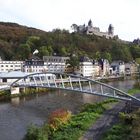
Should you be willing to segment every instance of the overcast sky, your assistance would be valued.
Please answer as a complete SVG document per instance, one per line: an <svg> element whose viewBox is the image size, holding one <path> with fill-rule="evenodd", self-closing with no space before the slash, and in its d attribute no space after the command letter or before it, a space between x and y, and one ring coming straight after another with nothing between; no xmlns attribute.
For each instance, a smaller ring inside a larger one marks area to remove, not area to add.
<svg viewBox="0 0 140 140"><path fill-rule="evenodd" d="M11 22L13 22L28 26L33 27L47 31L50 31L55 28L66 29L70 30L70 26L74 23L78 24L79 25L86 24L87 26L87 22L91 19L93 23L93 26L100 27L101 32L102 31L107 31L108 27L110 23L114 26L114 33L119 36L119 38L126 40L132 41L134 39L140 37L140 21L139 17L140 9L140 0L0 0L0 21Z"/></svg>

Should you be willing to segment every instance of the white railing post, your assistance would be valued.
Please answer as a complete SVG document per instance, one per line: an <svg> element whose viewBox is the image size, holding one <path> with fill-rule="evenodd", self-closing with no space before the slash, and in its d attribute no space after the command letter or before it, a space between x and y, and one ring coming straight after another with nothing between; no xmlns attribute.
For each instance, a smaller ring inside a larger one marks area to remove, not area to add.
<svg viewBox="0 0 140 140"><path fill-rule="evenodd" d="M82 88L80 79L79 77L79 83L80 89L82 92Z"/></svg>
<svg viewBox="0 0 140 140"><path fill-rule="evenodd" d="M35 78L33 74L33 79L34 81L36 87L37 85L37 83Z"/></svg>
<svg viewBox="0 0 140 140"><path fill-rule="evenodd" d="M45 73L45 77L47 81L48 87L50 87L50 83L49 82L48 77Z"/></svg>
<svg viewBox="0 0 140 140"><path fill-rule="evenodd" d="M56 80L55 81L55 76L53 76L53 80L55 85L55 87L57 87Z"/></svg>
<svg viewBox="0 0 140 140"><path fill-rule="evenodd" d="M103 96L103 86L101 84L101 93Z"/></svg>
<svg viewBox="0 0 140 140"><path fill-rule="evenodd" d="M92 89L91 82L89 80L89 85L91 93L92 93Z"/></svg>
<svg viewBox="0 0 140 140"><path fill-rule="evenodd" d="M41 85L42 86L43 86L43 82L41 78L41 76L39 76L40 81Z"/></svg>
<svg viewBox="0 0 140 140"><path fill-rule="evenodd" d="M65 88L63 79L61 73L60 75L61 81L63 88Z"/></svg>
<svg viewBox="0 0 140 140"><path fill-rule="evenodd" d="M23 85L26 85L24 77L23 80L21 81L23 81ZM22 84L22 82L20 83Z"/></svg>
<svg viewBox="0 0 140 140"><path fill-rule="evenodd" d="M31 87L31 82L29 77L28 76L29 84Z"/></svg>
<svg viewBox="0 0 140 140"><path fill-rule="evenodd" d="M113 96L116 96L116 93L114 89Z"/></svg>
<svg viewBox="0 0 140 140"><path fill-rule="evenodd" d="M69 79L72 90L73 88L73 86L71 81L71 77L69 75Z"/></svg>

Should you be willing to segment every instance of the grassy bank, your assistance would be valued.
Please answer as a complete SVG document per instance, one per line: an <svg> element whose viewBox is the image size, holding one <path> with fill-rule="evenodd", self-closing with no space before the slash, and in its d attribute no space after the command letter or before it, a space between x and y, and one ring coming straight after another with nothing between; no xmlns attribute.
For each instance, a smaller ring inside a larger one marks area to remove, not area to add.
<svg viewBox="0 0 140 140"><path fill-rule="evenodd" d="M127 140L128 139L128 135L131 131L131 127L128 125L120 124L116 124L118 125L114 125L108 132L107 131L105 135L104 133L104 137L101 139L104 140Z"/></svg>
<svg viewBox="0 0 140 140"><path fill-rule="evenodd" d="M120 116L120 123L116 125L113 126L110 130L105 133L102 139L103 140L139 140L140 138L140 124L139 126L140 122L140 109L138 109L138 110L129 114L127 114L121 113Z"/></svg>
<svg viewBox="0 0 140 140"><path fill-rule="evenodd" d="M140 124L139 126L140 122L140 107L138 110L133 112L129 114L120 113L119 115L120 119L120 123L115 125L109 130L105 133L102 139L103 140L139 140L140 138ZM132 89L128 90L128 93L132 95L140 93L140 83L138 82L137 81L134 85L134 87Z"/></svg>
<svg viewBox="0 0 140 140"><path fill-rule="evenodd" d="M128 93L132 95L135 94L140 93L140 81L138 79L134 84L132 89L128 90Z"/></svg>
<svg viewBox="0 0 140 140"><path fill-rule="evenodd" d="M0 101L5 100L11 99L10 98L10 91L0 91Z"/></svg>
<svg viewBox="0 0 140 140"><path fill-rule="evenodd" d="M122 81L126 80L125 79L123 75L122 77L112 78L102 79L98 80L105 83L109 82L113 82L117 80Z"/></svg>
<svg viewBox="0 0 140 140"><path fill-rule="evenodd" d="M63 112L59 110L52 115L50 119L51 121L47 123L46 123L41 127L40 128L32 125L33 126L30 126L26 135L25 140L49 140L78 140L91 125L92 124L102 115L104 111L110 108L110 105L113 105L111 104L117 101L115 100L108 100L100 103L92 104L85 104L81 109L80 113L76 115L71 115L71 118L69 111L63 113ZM54 117L55 115L55 119L51 119Z"/></svg>
<svg viewBox="0 0 140 140"><path fill-rule="evenodd" d="M44 93L50 91L50 89L44 88L26 88L25 90L21 90L19 94L10 94L10 91L6 90L4 91L0 91L0 100L7 100L11 98L17 97L21 97L30 95L38 93Z"/></svg>
<svg viewBox="0 0 140 140"><path fill-rule="evenodd" d="M135 94L140 93L140 88L134 88L129 90L128 89L128 93L132 95Z"/></svg>
<svg viewBox="0 0 140 140"><path fill-rule="evenodd" d="M120 123L115 125L109 130L106 132L102 138L102 140L139 140L140 138L140 124L139 126L140 122L140 108L137 108L139 109L129 114L120 113L119 118L120 116ZM129 90L128 93L132 95L140 93L140 88L139 83L135 83L134 86L134 88Z"/></svg>

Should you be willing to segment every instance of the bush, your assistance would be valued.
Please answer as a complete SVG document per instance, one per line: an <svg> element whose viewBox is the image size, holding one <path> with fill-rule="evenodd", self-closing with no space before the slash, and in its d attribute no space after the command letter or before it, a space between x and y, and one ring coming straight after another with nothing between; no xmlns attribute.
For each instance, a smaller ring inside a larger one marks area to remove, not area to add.
<svg viewBox="0 0 140 140"><path fill-rule="evenodd" d="M87 104L89 103L86 104L82 107L81 112L90 112L101 113L106 110L102 103L92 104Z"/></svg>
<svg viewBox="0 0 140 140"><path fill-rule="evenodd" d="M139 88L140 90L140 81L136 81L138 82L135 82L134 87L135 88Z"/></svg>
<svg viewBox="0 0 140 140"><path fill-rule="evenodd" d="M27 133L24 139L25 140L48 140L48 135L47 131L43 128L39 128L34 125L32 125L28 128Z"/></svg>
<svg viewBox="0 0 140 140"><path fill-rule="evenodd" d="M61 125L67 124L68 121L71 117L71 112L67 110L63 109L59 109L53 112L52 113L49 118L49 126L52 131L56 131Z"/></svg>
<svg viewBox="0 0 140 140"><path fill-rule="evenodd" d="M119 113L119 118L121 119L124 124L132 124L133 120L136 119L136 115L134 114L126 114L122 112Z"/></svg>
<svg viewBox="0 0 140 140"><path fill-rule="evenodd" d="M128 134L130 133L131 129L132 128L127 125L119 124L116 125L114 125L109 131L105 133L102 139L103 140L127 140L128 138Z"/></svg>

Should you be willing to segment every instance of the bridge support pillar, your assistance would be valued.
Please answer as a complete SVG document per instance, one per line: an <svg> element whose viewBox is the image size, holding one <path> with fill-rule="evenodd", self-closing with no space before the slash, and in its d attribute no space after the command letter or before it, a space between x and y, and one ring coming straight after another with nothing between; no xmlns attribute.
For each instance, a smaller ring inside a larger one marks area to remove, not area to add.
<svg viewBox="0 0 140 140"><path fill-rule="evenodd" d="M10 90L11 94L19 94L20 92L19 87L11 87Z"/></svg>
<svg viewBox="0 0 140 140"><path fill-rule="evenodd" d="M132 112L132 102L131 101L127 101L125 105L125 112L128 113Z"/></svg>

